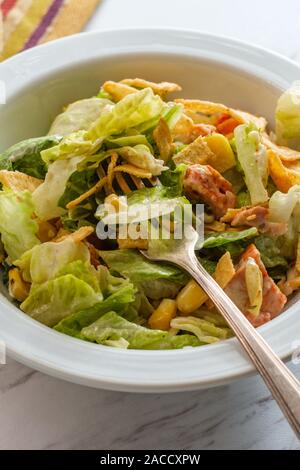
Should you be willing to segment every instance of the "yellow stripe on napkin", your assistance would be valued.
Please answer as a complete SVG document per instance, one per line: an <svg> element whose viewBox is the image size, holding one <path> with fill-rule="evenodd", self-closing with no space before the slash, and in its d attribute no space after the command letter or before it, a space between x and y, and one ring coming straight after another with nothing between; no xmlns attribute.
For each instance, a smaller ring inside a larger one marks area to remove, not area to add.
<svg viewBox="0 0 300 470"><path fill-rule="evenodd" d="M78 32L82 29L99 4L100 0L0 0L0 56L2 60L7 58L21 51L42 43ZM3 31L2 28L2 15L3 17Z"/></svg>
<svg viewBox="0 0 300 470"><path fill-rule="evenodd" d="M53 0L41 0L35 1L33 0L31 7L27 11L24 16L22 20L17 26L14 32L10 36L7 41L4 45L4 51L3 49L2 59L5 59L18 52L22 50L31 33L32 33L47 11Z"/></svg>

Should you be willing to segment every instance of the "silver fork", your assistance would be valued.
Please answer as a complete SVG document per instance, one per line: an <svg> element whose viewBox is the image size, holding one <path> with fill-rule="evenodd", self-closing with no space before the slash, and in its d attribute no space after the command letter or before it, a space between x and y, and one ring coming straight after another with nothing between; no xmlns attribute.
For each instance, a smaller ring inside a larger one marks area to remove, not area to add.
<svg viewBox="0 0 300 470"><path fill-rule="evenodd" d="M206 292L232 329L243 347L256 367L296 434L300 439L300 383L270 347L218 284L207 272L199 262L195 254L195 247L198 240L198 233L190 226L184 226L185 235L182 240L172 240L171 242L149 243L149 250L140 252L147 258L154 261L166 261L178 265L188 272Z"/></svg>

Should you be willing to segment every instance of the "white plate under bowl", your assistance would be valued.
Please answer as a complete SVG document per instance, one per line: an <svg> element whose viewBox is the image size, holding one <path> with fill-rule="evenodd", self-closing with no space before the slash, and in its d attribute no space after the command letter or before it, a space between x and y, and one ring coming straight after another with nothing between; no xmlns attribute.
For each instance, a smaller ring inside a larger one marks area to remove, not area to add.
<svg viewBox="0 0 300 470"><path fill-rule="evenodd" d="M276 101L281 91L300 77L300 66L272 52L230 39L190 31L154 30L129 30L97 32L73 36L38 47L16 56L0 65L0 78L6 85L7 103L0 108L0 140L1 150L22 139L45 134L51 121L64 105L72 101L95 94L103 81L139 76L152 80L176 81L183 86L182 97L199 98L220 102L266 116L272 125ZM204 347L174 351L124 351L88 343L58 333L36 322L24 314L0 294L0 337L6 344L9 355L32 367L66 380L101 388L129 391L152 392L161 392L199 389L226 383L255 371L235 339ZM300 303L293 301L282 315L260 329L263 336L282 358L288 358L300 337Z"/></svg>

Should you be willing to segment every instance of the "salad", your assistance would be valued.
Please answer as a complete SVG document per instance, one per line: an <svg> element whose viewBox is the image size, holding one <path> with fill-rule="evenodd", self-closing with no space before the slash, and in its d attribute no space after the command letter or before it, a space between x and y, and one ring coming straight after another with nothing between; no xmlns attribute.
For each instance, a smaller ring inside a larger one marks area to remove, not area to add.
<svg viewBox="0 0 300 470"><path fill-rule="evenodd" d="M12 146L0 155L0 258L2 279L12 300L25 314L63 334L110 347L138 349L175 349L205 345L231 337L233 333L200 286L177 266L149 261L138 250L147 248L149 242L146 238L120 237L121 223L115 222L116 238L98 236L99 223L104 228L112 216L110 208L119 214L135 205L143 208L147 200L170 213L177 203L194 208L196 204L204 204L204 239L196 253L200 261L254 326L260 326L282 313L287 300L300 286L300 89L296 86L286 91L279 99L276 111L276 133L268 132L266 119L221 104L195 99L169 99L170 93L182 91L179 85L167 82L155 83L140 79L125 79L119 82L106 81L98 95L69 104L54 120L47 135L26 140ZM148 217L142 215L134 226L141 227Z"/></svg>

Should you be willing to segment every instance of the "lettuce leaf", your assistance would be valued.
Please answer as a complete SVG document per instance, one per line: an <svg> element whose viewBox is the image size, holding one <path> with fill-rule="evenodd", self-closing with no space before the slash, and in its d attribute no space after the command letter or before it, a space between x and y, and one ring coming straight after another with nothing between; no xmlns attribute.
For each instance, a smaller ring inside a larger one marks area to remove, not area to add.
<svg viewBox="0 0 300 470"><path fill-rule="evenodd" d="M278 238L278 245L280 242L280 247L281 251L287 259L291 260L295 258L298 242L298 235L300 227L300 185L295 185L286 193L282 193L279 191L275 192L270 199L269 204L269 218L271 222L287 223L288 229L286 234Z"/></svg>
<svg viewBox="0 0 300 470"><path fill-rule="evenodd" d="M196 336L201 344L209 344L217 342L228 337L232 336L231 330L228 328L218 327L211 323L207 321L196 317L191 316L189 317L178 317L174 318L171 322L171 327L177 329L191 332Z"/></svg>
<svg viewBox="0 0 300 470"><path fill-rule="evenodd" d="M147 297L154 300L158 300L164 298L168 298L172 299L176 297L178 293L182 286L182 284L171 281L167 279L157 279L153 280L149 280L140 283L140 286Z"/></svg>
<svg viewBox="0 0 300 470"><path fill-rule="evenodd" d="M28 139L14 145L0 155L0 170L18 171L43 180L47 172L47 167L41 157L41 152L56 145L61 141L62 137L54 135L52 136L41 137Z"/></svg>
<svg viewBox="0 0 300 470"><path fill-rule="evenodd" d="M0 229L1 239L7 254L12 262L21 257L23 253L41 243L37 237L38 227L37 221L33 219L34 209L31 193L27 191L16 193L10 190L6 190L4 191L0 191Z"/></svg>
<svg viewBox="0 0 300 470"><path fill-rule="evenodd" d="M42 151L41 154L43 161L48 165L58 160L74 159L75 157L90 156L97 152L102 145L103 139L99 139L94 141L87 139L87 131L83 130L79 130L79 131L66 135L61 142L57 145L49 149Z"/></svg>
<svg viewBox="0 0 300 470"><path fill-rule="evenodd" d="M185 334L175 335L168 334L164 339L153 343L148 345L147 350L155 350L182 349L188 347L197 347L202 345L202 344L197 337L191 334Z"/></svg>
<svg viewBox="0 0 300 470"><path fill-rule="evenodd" d="M284 250L282 248L282 237L277 238L273 238L261 235L254 240L254 243L259 251L261 255L262 261L267 268L272 268L280 266L287 268L288 266L288 262L285 256Z"/></svg>
<svg viewBox="0 0 300 470"><path fill-rule="evenodd" d="M122 339L122 344L130 349L177 349L189 346L197 346L200 344L198 340L190 335L176 336L170 336L167 332L159 330L152 330L128 321L118 315L114 312L109 312L103 316L98 320L89 326L85 328L81 332L84 338L90 341L105 345L118 347Z"/></svg>
<svg viewBox="0 0 300 470"><path fill-rule="evenodd" d="M203 243L202 248L213 248L229 244L257 236L258 235L258 231L256 227L251 228L237 232L231 232L215 233L207 235Z"/></svg>
<svg viewBox="0 0 300 470"><path fill-rule="evenodd" d="M169 196L177 197L182 196L183 192L183 183L185 174L187 169L187 165L183 164L179 164L174 170L170 169L167 171L163 172L160 178L162 185L169 188L167 192Z"/></svg>
<svg viewBox="0 0 300 470"><path fill-rule="evenodd" d="M103 294L101 292L99 280L96 269L91 265L89 261L84 262L81 260L77 260L68 264L64 267L58 272L56 277L65 276L63 275L71 274L77 278L85 282L92 287L95 292ZM102 298L98 300L103 300L103 295Z"/></svg>
<svg viewBox="0 0 300 470"><path fill-rule="evenodd" d="M88 340L100 344L107 345L107 341L118 341L121 339L127 340L129 349L146 349L154 342L161 341L167 336L166 332L159 330L152 330L128 321L112 311L104 315L95 322L88 326L82 329L81 334Z"/></svg>
<svg viewBox="0 0 300 470"><path fill-rule="evenodd" d="M121 287L114 293L102 301L97 303L90 307L80 309L71 315L66 317L55 326L55 330L75 337L82 338L81 330L97 320L105 314L111 311L120 312L121 315L125 314L127 309L135 300L136 289L131 283L127 283Z"/></svg>
<svg viewBox="0 0 300 470"><path fill-rule="evenodd" d="M270 199L269 204L269 219L273 222L283 223L287 223L290 219L297 206L300 201L300 185L296 185L292 187L287 193L283 193L279 191L275 192Z"/></svg>
<svg viewBox="0 0 300 470"><path fill-rule="evenodd" d="M22 303L20 308L26 313L34 319L48 326L52 327L64 318L76 311L91 307L101 300L101 294L96 293L93 288L83 281L70 274L68 274L49 281L35 287L31 288L29 295L26 300Z"/></svg>
<svg viewBox="0 0 300 470"><path fill-rule="evenodd" d="M86 263L90 261L90 254L87 246L83 243L76 243L73 239L67 238L60 242L47 242L34 247L22 255L14 264L20 268L23 277L25 281L33 283L34 285L44 283L58 276L58 273L68 265L76 261L81 261L82 263Z"/></svg>
<svg viewBox="0 0 300 470"><path fill-rule="evenodd" d="M128 284L128 280L125 279L121 277L117 277L112 275L107 267L103 265L99 265L97 269L97 275L99 283L100 286L103 293L104 297L107 297L114 293L115 293L122 287L123 287Z"/></svg>
<svg viewBox="0 0 300 470"><path fill-rule="evenodd" d="M35 190L33 194L33 199L35 206L35 211L38 217L42 220L49 220L60 216L66 211L59 206L60 198L64 195L70 176L77 170L77 165L81 162L83 157L74 157L76 158L65 160L59 160L50 165L45 179L44 183Z"/></svg>
<svg viewBox="0 0 300 470"><path fill-rule="evenodd" d="M129 147L129 146L116 149L116 152L124 159L129 163L135 166L149 171L154 176L158 176L169 167L164 166L164 161L156 158L152 154L147 146L143 144L140 144L133 147Z"/></svg>
<svg viewBox="0 0 300 470"><path fill-rule="evenodd" d="M141 124L146 122L161 115L164 107L164 104L160 97L154 94L150 88L147 88L126 96L111 109L103 112L99 119L94 124L87 133L87 139L94 140L101 138L105 138L112 135L119 134L130 128L135 128Z"/></svg>
<svg viewBox="0 0 300 470"><path fill-rule="evenodd" d="M113 135L120 134L131 127L134 127L152 118L160 115L164 105L162 100L157 96L153 94L152 90L148 88L125 97L115 105L104 109L100 116L88 130L81 130L70 134L65 137L60 144L48 150L42 151L42 158L48 164L60 159L71 159L77 156L88 156L98 151L105 139Z"/></svg>
<svg viewBox="0 0 300 470"><path fill-rule="evenodd" d="M137 132L144 133L151 136L152 133L157 126L159 122L160 118L164 118L168 126L171 130L173 129L180 118L183 112L183 108L181 104L177 104L174 102L170 102L168 103L163 103L163 107L160 115L152 118L136 127Z"/></svg>
<svg viewBox="0 0 300 470"><path fill-rule="evenodd" d="M64 136L80 130L86 130L99 118L105 107L113 105L113 104L110 100L94 97L86 99L80 100L73 103L68 106L63 113L59 114L54 121L49 131L49 135L57 134Z"/></svg>
<svg viewBox="0 0 300 470"><path fill-rule="evenodd" d="M162 263L156 263L148 260L135 250L123 249L124 250L104 251L100 251L100 256L112 271L117 273L129 279L135 283L146 282L161 279L166 279L181 284L185 283L187 279L187 275L182 271L178 267Z"/></svg>
<svg viewBox="0 0 300 470"><path fill-rule="evenodd" d="M252 204L255 205L268 201L268 194L266 188L268 176L268 162L266 148L262 145L260 133L253 124L249 125L241 125L236 128L234 132L238 160L244 173L246 185L250 194Z"/></svg>
<svg viewBox="0 0 300 470"><path fill-rule="evenodd" d="M117 148L128 147L133 147L137 145L144 145L149 148L150 151L152 151L152 147L149 142L146 136L142 134L135 134L133 135L127 135L118 137L114 137L106 138L105 143L108 148Z"/></svg>
<svg viewBox="0 0 300 470"><path fill-rule="evenodd" d="M98 180L95 170L86 170L84 171L76 171L71 175L66 184L64 193L60 198L58 202L59 207L66 208L66 205L87 191L93 186L95 185ZM91 211L94 207L94 205L91 205ZM87 201L84 201L84 205L86 205Z"/></svg>
<svg viewBox="0 0 300 470"><path fill-rule="evenodd" d="M278 101L276 111L276 135L278 144L292 148L296 150L300 150L300 86L298 82L297 84L291 87L285 92L282 94Z"/></svg>

